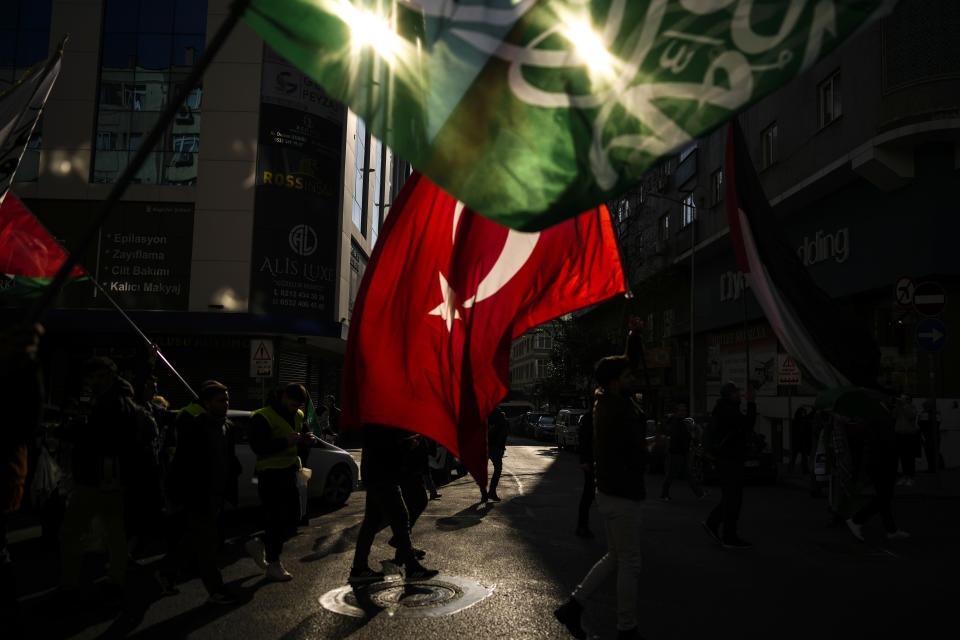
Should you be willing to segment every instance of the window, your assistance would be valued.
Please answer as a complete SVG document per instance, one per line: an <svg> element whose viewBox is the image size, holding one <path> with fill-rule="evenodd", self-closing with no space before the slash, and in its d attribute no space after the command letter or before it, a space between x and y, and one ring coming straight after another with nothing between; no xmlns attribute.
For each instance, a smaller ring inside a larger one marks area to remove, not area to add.
<svg viewBox="0 0 960 640"><path fill-rule="evenodd" d="M770 167L776 160L777 137L778 133L777 123L773 123L761 132L761 170Z"/></svg>
<svg viewBox="0 0 960 640"><path fill-rule="evenodd" d="M548 377L547 370L548 361L543 359L537 359L536 362L536 377L542 379Z"/></svg>
<svg viewBox="0 0 960 640"><path fill-rule="evenodd" d="M50 50L50 25L52 0L6 0L0 4L3 16L0 20L0 95L23 77L29 68L47 58ZM14 179L18 182L34 181L38 179L40 150L42 139L42 118L37 123L15 173Z"/></svg>
<svg viewBox="0 0 960 640"><path fill-rule="evenodd" d="M552 348L552 339L549 335L542 333L538 333L535 338L535 348L542 350L548 350Z"/></svg>
<svg viewBox="0 0 960 640"><path fill-rule="evenodd" d="M724 178L722 169L718 169L711 174L711 204L716 205L724 200L724 187L723 182Z"/></svg>
<svg viewBox="0 0 960 640"><path fill-rule="evenodd" d="M824 127L838 118L842 115L842 108L840 90L840 73L838 71L833 73L830 77L819 85L818 90L819 118L818 120L820 128Z"/></svg>
<svg viewBox="0 0 960 640"><path fill-rule="evenodd" d="M678 162L682 163L684 160L697 150L697 144L698 143L694 142L691 144L682 151L679 157Z"/></svg>
<svg viewBox="0 0 960 640"><path fill-rule="evenodd" d="M377 139L375 149L375 159L373 168L374 176L374 205L372 213L371 242L371 246L375 245L379 232L380 224L383 214L383 207L385 196L383 189L384 164L385 158L383 142Z"/></svg>
<svg viewBox="0 0 960 640"><path fill-rule="evenodd" d="M688 195L682 200L681 215L681 229L693 223L696 218L696 206L692 195Z"/></svg>
<svg viewBox="0 0 960 640"><path fill-rule="evenodd" d="M113 132L98 132L96 139L96 151L105 151L114 150L116 147L117 134Z"/></svg>
<svg viewBox="0 0 960 640"><path fill-rule="evenodd" d="M162 112L183 85L205 45L207 0L104 0L102 40L96 127L98 144L93 155L91 178L94 182L111 183L124 171L146 132L151 131ZM136 176L137 183L195 185L198 165L195 155L199 150L200 119L194 117L200 110L202 89L198 87L191 90L173 123L150 154ZM99 140L111 138L109 134L122 143L109 148L100 145Z"/></svg>
<svg viewBox="0 0 960 640"><path fill-rule="evenodd" d="M349 293L349 311L352 316L354 303L368 262L368 258L356 244L351 243Z"/></svg>
<svg viewBox="0 0 960 640"><path fill-rule="evenodd" d="M669 236L669 214L664 214L658 219L657 228L657 240L662 242L668 240Z"/></svg>
<svg viewBox="0 0 960 640"><path fill-rule="evenodd" d="M365 236L364 221L364 189L367 165L366 150L366 140L367 136L364 121L358 117L356 119L354 185L352 220L357 229Z"/></svg>

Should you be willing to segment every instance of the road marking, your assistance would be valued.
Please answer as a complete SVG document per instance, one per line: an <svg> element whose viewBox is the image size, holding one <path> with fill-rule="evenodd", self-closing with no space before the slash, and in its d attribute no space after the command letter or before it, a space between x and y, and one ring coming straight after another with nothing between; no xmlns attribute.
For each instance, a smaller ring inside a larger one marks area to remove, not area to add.
<svg viewBox="0 0 960 640"><path fill-rule="evenodd" d="M524 495L523 486L521 481L513 472L508 470L507 472L517 485L517 489L520 495Z"/></svg>

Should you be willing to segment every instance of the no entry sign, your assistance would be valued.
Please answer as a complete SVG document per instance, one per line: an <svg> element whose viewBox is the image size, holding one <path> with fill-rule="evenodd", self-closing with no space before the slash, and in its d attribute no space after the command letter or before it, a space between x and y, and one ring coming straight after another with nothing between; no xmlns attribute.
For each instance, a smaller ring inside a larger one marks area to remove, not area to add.
<svg viewBox="0 0 960 640"><path fill-rule="evenodd" d="M928 316L934 316L939 314L946 303L946 294L944 289L939 283L932 281L918 283L914 292L913 299L914 308L923 315Z"/></svg>

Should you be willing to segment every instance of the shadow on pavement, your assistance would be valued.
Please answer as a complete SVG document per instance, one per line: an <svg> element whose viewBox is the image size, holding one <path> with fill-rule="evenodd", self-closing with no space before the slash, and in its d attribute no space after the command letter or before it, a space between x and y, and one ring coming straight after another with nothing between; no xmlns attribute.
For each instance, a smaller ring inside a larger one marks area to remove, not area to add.
<svg viewBox="0 0 960 640"><path fill-rule="evenodd" d="M315 539L311 553L304 556L298 560L302 563L313 562L324 558L332 554L342 553L354 550L361 523L358 523L350 527L341 530L330 535L324 535Z"/></svg>
<svg viewBox="0 0 960 640"><path fill-rule="evenodd" d="M493 503L484 503L478 502L450 516L438 518L436 522L436 529L443 531L454 531L478 525L482 520L490 511Z"/></svg>

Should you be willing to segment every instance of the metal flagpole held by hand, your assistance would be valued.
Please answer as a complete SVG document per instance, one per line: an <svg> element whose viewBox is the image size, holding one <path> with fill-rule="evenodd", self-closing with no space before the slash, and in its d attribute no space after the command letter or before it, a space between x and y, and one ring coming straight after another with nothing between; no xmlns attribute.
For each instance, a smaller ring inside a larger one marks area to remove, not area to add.
<svg viewBox="0 0 960 640"><path fill-rule="evenodd" d="M27 325L32 325L40 320L41 315L52 302L68 278L71 271L93 240L104 221L108 218L114 206L121 198L129 185L165 132L188 95L193 90L248 6L250 0L235 0L231 6L230 12L218 29L204 53L177 92L175 98L170 101L104 201L97 214L88 224L82 235L70 248L68 257L38 300L29 310L25 321Z"/></svg>

